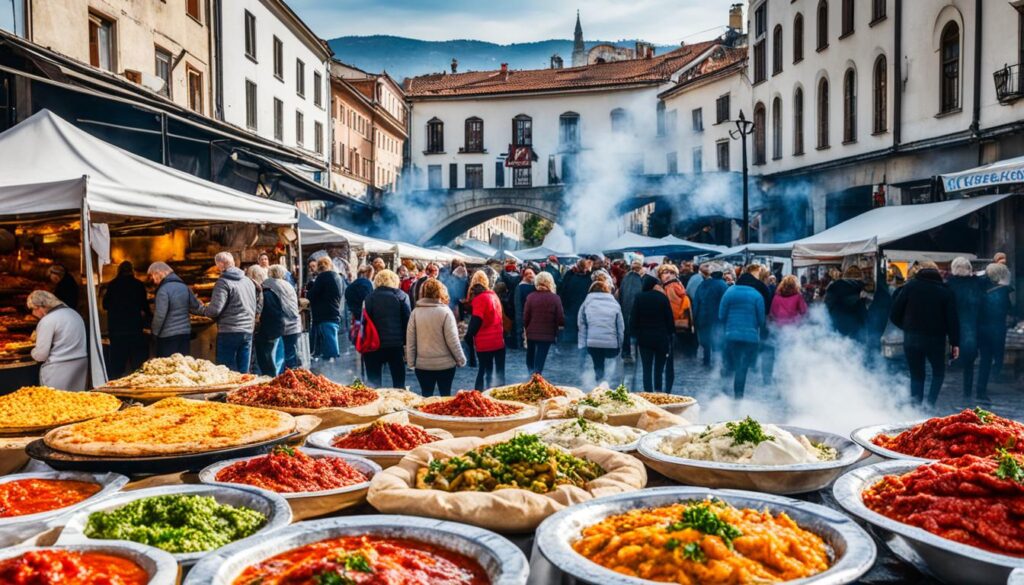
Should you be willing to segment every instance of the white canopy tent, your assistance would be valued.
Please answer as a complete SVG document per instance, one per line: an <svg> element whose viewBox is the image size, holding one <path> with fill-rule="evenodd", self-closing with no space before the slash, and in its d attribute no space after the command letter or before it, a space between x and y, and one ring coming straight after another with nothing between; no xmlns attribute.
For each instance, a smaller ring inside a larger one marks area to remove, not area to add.
<svg viewBox="0 0 1024 585"><path fill-rule="evenodd" d="M312 218L302 213L299 218L299 226L303 246L311 246L345 243L355 250L362 250L368 253L395 253L395 243L362 235Z"/></svg>
<svg viewBox="0 0 1024 585"><path fill-rule="evenodd" d="M0 219L67 211L82 218L82 251L91 250L90 235L92 224L105 221L150 219L189 220L209 222L292 225L298 221L295 206L251 196L143 158L107 143L81 130L47 110L43 110L0 135ZM91 372L94 385L102 385L106 380L100 332L95 272L92 254L85 253L83 262L87 285Z"/></svg>
<svg viewBox="0 0 1024 585"><path fill-rule="evenodd" d="M784 243L761 243L743 244L731 247L724 250L712 259L726 258L736 256L744 256L748 255L759 256L789 257L792 251L793 245L791 241Z"/></svg>
<svg viewBox="0 0 1024 585"><path fill-rule="evenodd" d="M958 172L941 175L945 191L949 193L967 190L984 188L1007 184L1024 183L1024 156L1021 156Z"/></svg>
<svg viewBox="0 0 1024 585"><path fill-rule="evenodd" d="M719 252L725 249L724 247L693 242L670 235L663 238L655 238L630 232L625 232L607 245L604 250L605 254L610 254L632 252L639 252L649 255L663 255L687 253L698 253Z"/></svg>

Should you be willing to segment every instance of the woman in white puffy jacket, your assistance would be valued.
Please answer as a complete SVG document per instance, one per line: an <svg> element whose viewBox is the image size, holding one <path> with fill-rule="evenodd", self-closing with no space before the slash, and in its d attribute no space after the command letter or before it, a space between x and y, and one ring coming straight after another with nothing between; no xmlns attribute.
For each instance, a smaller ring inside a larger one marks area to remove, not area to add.
<svg viewBox="0 0 1024 585"><path fill-rule="evenodd" d="M586 350L592 358L597 382L607 381L605 377L605 362L609 359L615 359L621 348L624 336L624 319L618 302L611 293L610 285L607 281L597 280L591 286L578 314L577 322L578 330L578 347Z"/></svg>

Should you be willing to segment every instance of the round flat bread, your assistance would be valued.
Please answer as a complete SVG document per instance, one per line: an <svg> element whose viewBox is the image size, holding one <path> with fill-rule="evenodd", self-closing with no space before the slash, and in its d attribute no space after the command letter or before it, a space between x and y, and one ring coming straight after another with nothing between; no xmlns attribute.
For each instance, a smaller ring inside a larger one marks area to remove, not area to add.
<svg viewBox="0 0 1024 585"><path fill-rule="evenodd" d="M291 415L278 411L227 404L178 398L168 398L146 407L128 409L99 418L54 429L44 436L44 441L49 447L63 452L89 456L133 457L171 455L206 452L270 440L284 436L294 431L296 422Z"/></svg>

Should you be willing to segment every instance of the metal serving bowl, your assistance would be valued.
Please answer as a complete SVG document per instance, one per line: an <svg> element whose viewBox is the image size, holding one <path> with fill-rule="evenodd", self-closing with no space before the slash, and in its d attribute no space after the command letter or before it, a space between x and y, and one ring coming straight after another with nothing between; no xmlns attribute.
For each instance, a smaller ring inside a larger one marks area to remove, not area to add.
<svg viewBox="0 0 1024 585"><path fill-rule="evenodd" d="M550 427L562 424L577 419L547 419L545 420L533 422L513 429L514 432L529 433L538 433ZM591 443L587 443L610 450L622 452L631 452L636 450L640 441L646 433L639 429L628 427L640 435L638 439L630 443L621 445L598 445ZM612 427L617 425L608 425Z"/></svg>
<svg viewBox="0 0 1024 585"><path fill-rule="evenodd" d="M397 464L410 451L390 450L384 450L380 451L342 448L334 446L333 442L339 437L346 435L356 428L368 426L364 425L345 425L326 429L314 432L307 438L306 443L324 451L358 456L375 462L382 467L387 467ZM449 438L452 436L445 431L443 436L438 434L439 429L424 429L428 433L441 440Z"/></svg>
<svg viewBox="0 0 1024 585"><path fill-rule="evenodd" d="M84 553L101 553L125 558L134 562L147 572L150 578L147 585L175 585L178 581L179 567L172 555L160 549L128 541L106 541L102 543L97 543L32 547L14 547L0 550L0 560L14 558L26 553L35 551L68 550Z"/></svg>
<svg viewBox="0 0 1024 585"><path fill-rule="evenodd" d="M242 543L280 529L288 525L292 519L292 513L286 500L279 495L260 489L244 486L182 485L170 485L124 492L108 499L80 508L69 520L57 540L57 544L99 544L107 541L85 537L84 531L88 518L93 512L114 510L133 501L150 497L169 495L188 495L211 496L220 504L249 508L261 513L266 517L266 522L254 535L236 542ZM189 566L211 553L211 551L188 553L172 553L173 558L183 566Z"/></svg>
<svg viewBox="0 0 1024 585"><path fill-rule="evenodd" d="M116 494L128 481L128 477L114 473L97 473L54 471L42 471L17 474L0 477L0 484L27 479L70 480L95 483L101 485L100 491L78 503L46 512L25 515L0 518L0 546L11 546L31 536L58 525L66 518L78 510L104 500Z"/></svg>
<svg viewBox="0 0 1024 585"><path fill-rule="evenodd" d="M708 425L690 425L665 428L648 434L642 438L638 449L648 465L660 473L684 484L716 488L743 489L779 494L795 494L815 491L826 487L848 467L858 461L863 454L863 449L845 437L827 432L785 425L776 426L795 435L804 435L812 442L826 445L836 449L838 453L837 460L785 465L756 465L741 463L727 463L689 459L666 454L658 449L663 439L682 435L702 432Z"/></svg>
<svg viewBox="0 0 1024 585"><path fill-rule="evenodd" d="M466 555L478 561L486 572L492 585L525 585L528 575L527 560L521 551L506 539L492 532L465 524L400 515L374 515L327 519L300 523L250 542L233 543L210 554L194 567L182 585L229 585L246 567L272 556L312 543L341 536L370 534L421 541Z"/></svg>
<svg viewBox="0 0 1024 585"><path fill-rule="evenodd" d="M912 461L887 461L851 470L838 479L833 488L835 498L845 510L878 528L899 538L923 561L928 571L941 581L963 585L982 585L1006 582L1012 570L1020 568L1024 570L1024 558L998 554L976 547L949 540L917 527L891 519L867 508L862 499L862 492L887 475L900 475L917 469L922 463Z"/></svg>
<svg viewBox="0 0 1024 585"><path fill-rule="evenodd" d="M784 512L802 528L820 536L832 550L834 561L829 569L817 575L796 581L791 583L826 585L839 585L854 582L871 568L875 561L876 549L872 538L851 520L838 512L822 506L789 498L744 491L707 489L694 487L667 487L649 489L591 500L563 510L546 519L538 529L536 539L537 547L544 558L562 572L572 576L580 582L604 585L650 585L652 581L623 575L594 563L573 550L572 545L584 528L600 522L610 516L639 508L666 506L687 500L699 500L715 497L738 508L766 509L774 513Z"/></svg>
<svg viewBox="0 0 1024 585"><path fill-rule="evenodd" d="M935 461L934 459L916 457L881 447L873 443L872 439L880 434L891 435L896 435L925 422L930 419L924 419L919 421L865 426L854 430L851 434L851 439L873 454L883 458L924 463Z"/></svg>

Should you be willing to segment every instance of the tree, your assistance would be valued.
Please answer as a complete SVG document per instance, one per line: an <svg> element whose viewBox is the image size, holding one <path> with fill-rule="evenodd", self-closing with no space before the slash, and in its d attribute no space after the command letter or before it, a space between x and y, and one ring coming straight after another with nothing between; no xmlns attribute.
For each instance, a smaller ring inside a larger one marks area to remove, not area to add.
<svg viewBox="0 0 1024 585"><path fill-rule="evenodd" d="M524 243L532 247L541 245L544 239L553 227L553 222L535 215L532 215L523 222L523 237Z"/></svg>

